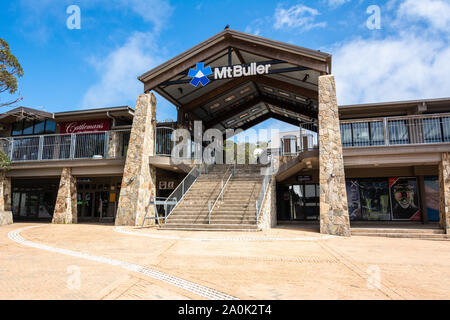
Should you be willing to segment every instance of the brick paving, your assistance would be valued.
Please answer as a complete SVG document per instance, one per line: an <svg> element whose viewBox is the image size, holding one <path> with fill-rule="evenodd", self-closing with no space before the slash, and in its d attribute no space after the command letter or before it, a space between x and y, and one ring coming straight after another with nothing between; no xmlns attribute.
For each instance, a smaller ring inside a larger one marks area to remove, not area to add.
<svg viewBox="0 0 450 320"><path fill-rule="evenodd" d="M62 225L17 223L13 225L0 227L0 299L202 299L198 295L173 285L115 266L24 246L8 239L8 232L34 224L40 226L22 231L20 236L32 242L140 265L243 299L448 299L450 295L450 242L425 240L363 237L321 239L321 235L310 230L293 227L284 227L256 233L228 233L165 231L150 229L125 228L129 235L114 231L114 226L93 224ZM80 270L80 287L70 286L73 275L73 265ZM267 240L263 239L303 238L308 240L303 241ZM246 236L263 240L246 241ZM373 275L373 270L380 272L379 277ZM240 241L225 238L245 239Z"/></svg>

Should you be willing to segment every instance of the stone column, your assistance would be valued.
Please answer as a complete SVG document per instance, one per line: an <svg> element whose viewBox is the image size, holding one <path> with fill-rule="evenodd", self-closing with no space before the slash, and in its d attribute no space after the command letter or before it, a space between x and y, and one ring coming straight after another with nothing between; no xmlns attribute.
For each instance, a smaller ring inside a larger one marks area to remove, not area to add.
<svg viewBox="0 0 450 320"><path fill-rule="evenodd" d="M0 174L0 226L4 225L13 224L13 219L11 209L11 182L10 178L5 176L5 171L1 171Z"/></svg>
<svg viewBox="0 0 450 320"><path fill-rule="evenodd" d="M320 232L326 234L345 236L350 236L350 227L348 210L342 149L340 131L338 109L334 76L331 75L319 76L319 102L318 113L319 135L319 171L320 193Z"/></svg>
<svg viewBox="0 0 450 320"><path fill-rule="evenodd" d="M143 219L149 204L150 198L156 195L156 169L149 165L149 156L153 155L154 151L156 118L156 97L152 94L144 94L139 96L137 100L133 122L126 159L115 223L116 225L137 226L142 225ZM154 224L153 220L147 220L145 225ZM154 215L154 208L150 207L150 216Z"/></svg>
<svg viewBox="0 0 450 320"><path fill-rule="evenodd" d="M59 224L66 224L77 223L77 199L76 178L72 174L71 168L63 168L62 170L58 192L53 216L52 223Z"/></svg>
<svg viewBox="0 0 450 320"><path fill-rule="evenodd" d="M109 134L109 139L108 154L108 158L118 158L120 154L120 133L118 132L110 131Z"/></svg>
<svg viewBox="0 0 450 320"><path fill-rule="evenodd" d="M439 199L440 203L439 209L440 225L444 230L446 234L450 234L450 153L442 153L442 159L439 165L439 189L440 195Z"/></svg>

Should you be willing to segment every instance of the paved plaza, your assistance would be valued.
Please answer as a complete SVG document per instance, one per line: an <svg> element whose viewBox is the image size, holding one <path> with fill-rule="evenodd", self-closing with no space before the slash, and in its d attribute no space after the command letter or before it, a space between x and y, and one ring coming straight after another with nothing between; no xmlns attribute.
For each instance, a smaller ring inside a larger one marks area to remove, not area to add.
<svg viewBox="0 0 450 320"><path fill-rule="evenodd" d="M59 225L32 223L17 223L0 227L0 299L219 299L223 298L250 299L448 299L450 295L450 241L440 240L402 239L354 236L350 238L323 236L311 228L301 228L294 226L282 226L263 232L207 232L163 231L151 228L115 227L111 225L90 224Z"/></svg>

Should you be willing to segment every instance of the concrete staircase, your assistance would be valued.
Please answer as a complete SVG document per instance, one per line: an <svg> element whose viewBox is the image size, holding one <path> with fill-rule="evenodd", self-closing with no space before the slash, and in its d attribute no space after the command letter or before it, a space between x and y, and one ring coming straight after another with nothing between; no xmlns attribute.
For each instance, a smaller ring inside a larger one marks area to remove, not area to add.
<svg viewBox="0 0 450 320"><path fill-rule="evenodd" d="M183 199L168 218L165 224L160 227L161 229L194 230L227 231L257 231L256 210L255 201L261 189L263 177L260 173L261 166L257 165L237 165L235 174L231 178L223 192L223 200L219 200L213 210L211 216L211 223L208 223L209 203L213 204L220 192L222 179L227 179L230 172L226 173L229 166L225 165L215 165L209 173L201 175L192 186Z"/></svg>
<svg viewBox="0 0 450 320"><path fill-rule="evenodd" d="M378 227L374 226L368 227L352 227L351 232L352 236L366 236L379 237L402 238L410 238L426 240L450 240L450 235L445 234L443 229L433 225L419 225L415 226L410 224L408 225L386 225Z"/></svg>

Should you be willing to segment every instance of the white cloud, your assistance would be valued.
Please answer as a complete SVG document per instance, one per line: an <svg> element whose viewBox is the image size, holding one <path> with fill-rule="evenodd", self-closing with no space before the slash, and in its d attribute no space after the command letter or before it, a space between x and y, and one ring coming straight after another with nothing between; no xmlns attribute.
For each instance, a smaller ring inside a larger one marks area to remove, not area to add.
<svg viewBox="0 0 450 320"><path fill-rule="evenodd" d="M154 35L150 33L135 32L129 37L124 45L114 50L101 60L97 59L92 59L91 63L100 76L100 80L95 84L90 87L84 95L82 101L82 108L88 108L121 105L134 102L138 94L142 93L143 89L142 83L137 80L137 77L162 62L162 59L158 58L158 51Z"/></svg>
<svg viewBox="0 0 450 320"><path fill-rule="evenodd" d="M160 49L158 42L158 35L168 20L173 9L168 2L153 0L146 1L134 0L120 0L119 2L115 2L114 5L132 10L137 14L141 16L144 21L152 23L154 28L151 32L134 32L128 37L123 45L113 50L104 57L100 58L96 57L90 59L90 62L100 76L98 82L90 86L82 98L82 108L89 108L120 105L126 104L133 105L137 96L143 92L143 84L136 78L140 75L156 66L164 61Z"/></svg>
<svg viewBox="0 0 450 320"><path fill-rule="evenodd" d="M333 7L337 7L342 5L346 3L352 1L350 0L328 0L328 2L329 6Z"/></svg>
<svg viewBox="0 0 450 320"><path fill-rule="evenodd" d="M398 15L399 19L406 19L410 21L421 20L425 21L431 25L435 29L446 32L450 32L450 2L446 1L438 0L405 0L400 6L398 11Z"/></svg>
<svg viewBox="0 0 450 320"><path fill-rule="evenodd" d="M428 40L420 36L412 35L381 40L358 40L350 42L337 50L333 56L334 63L334 73L336 77L339 104L347 104L367 102L378 102L396 100L445 97L450 95L448 88L450 88L450 63L450 47L444 42L437 40Z"/></svg>
<svg viewBox="0 0 450 320"><path fill-rule="evenodd" d="M441 31L448 27L449 14L445 15L447 6L443 1L433 0L402 0L404 1L389 1L389 9L393 11L392 23L386 25L389 29L389 36L381 38L379 33L374 32L374 38L364 39L359 38L340 45L333 53L333 72L336 77L339 104L347 104L377 102L397 100L450 97L450 63L450 38L442 35ZM425 24L412 23L418 19L425 20ZM436 8L440 8L441 15L436 15ZM424 8L422 3L427 4Z"/></svg>
<svg viewBox="0 0 450 320"><path fill-rule="evenodd" d="M327 23L323 22L316 23L315 19L320 13L316 9L305 6L301 4L298 4L287 9L285 9L280 6L277 7L275 11L274 18L275 19L274 26L275 29L290 28L300 28L305 31L315 28L320 27L325 27Z"/></svg>
<svg viewBox="0 0 450 320"><path fill-rule="evenodd" d="M119 5L125 8L128 7L130 8L146 22L150 22L154 24L155 31L162 29L168 18L172 13L173 9L170 4L166 1L156 0L120 0Z"/></svg>

